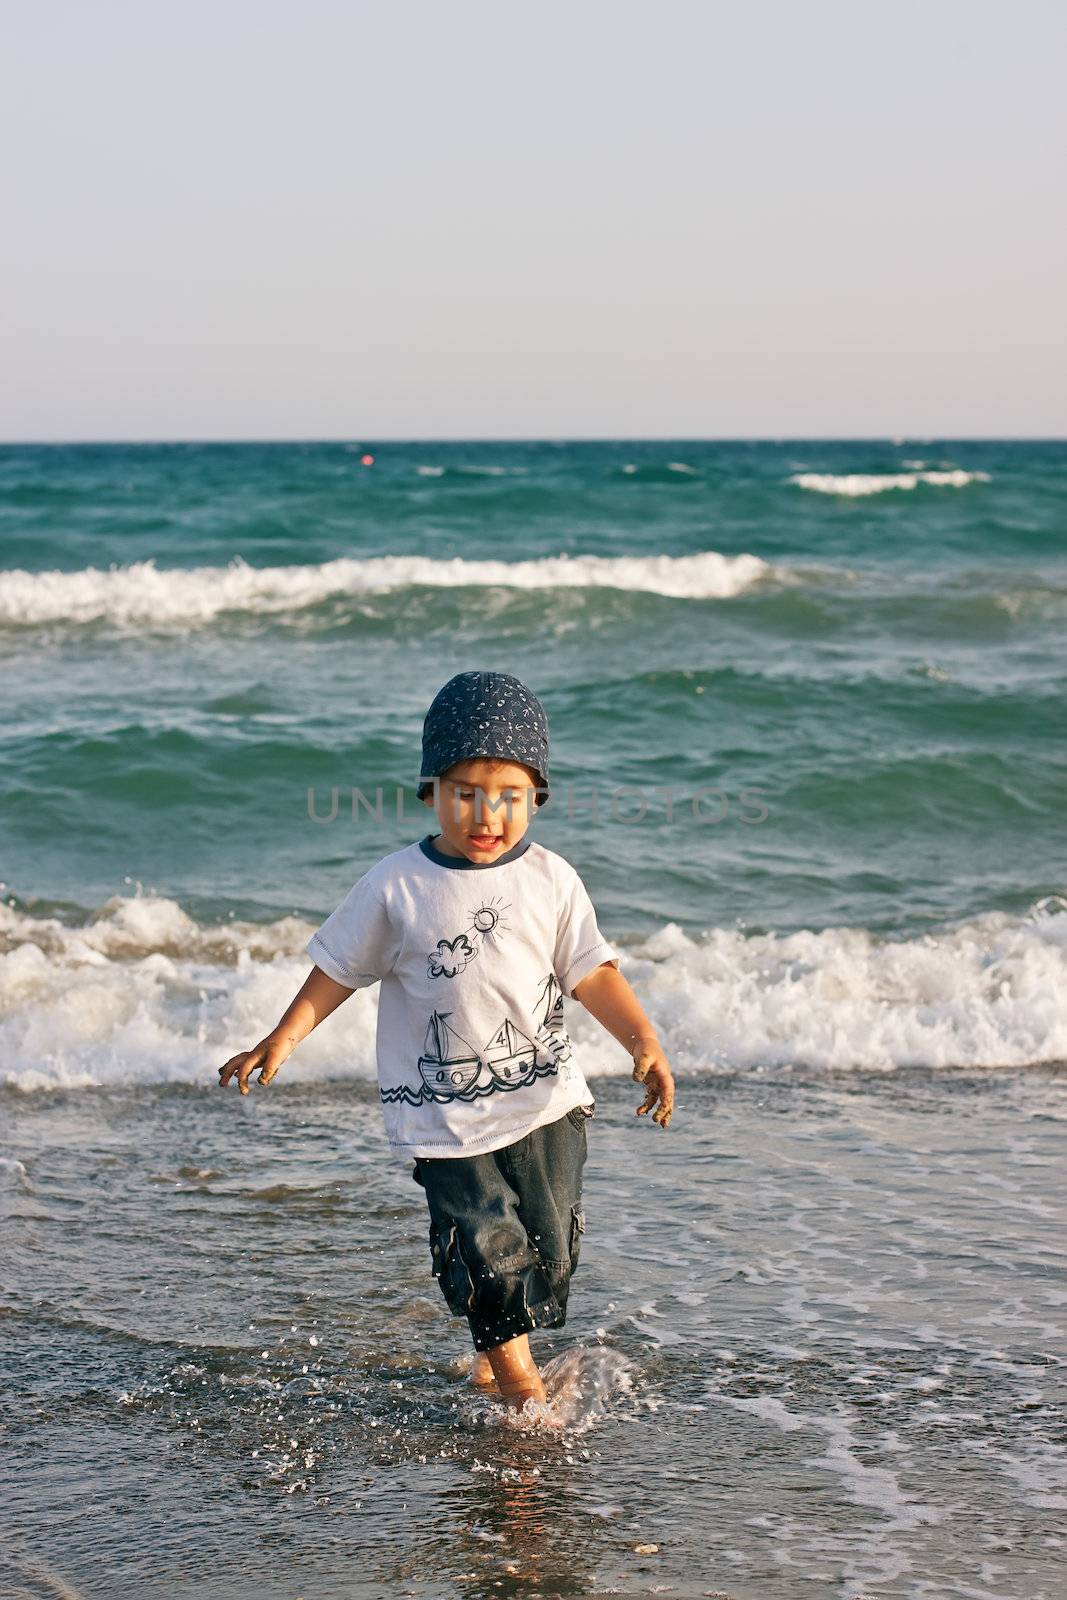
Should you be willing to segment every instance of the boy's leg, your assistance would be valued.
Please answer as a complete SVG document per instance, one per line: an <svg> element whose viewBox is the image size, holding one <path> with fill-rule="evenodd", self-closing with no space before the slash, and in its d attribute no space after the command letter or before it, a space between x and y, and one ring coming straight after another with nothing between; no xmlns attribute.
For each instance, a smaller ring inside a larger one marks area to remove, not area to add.
<svg viewBox="0 0 1067 1600"><path fill-rule="evenodd" d="M519 1215L536 1244L555 1289L558 1303L566 1311L570 1274L577 1262L584 1216L581 1210L583 1168L587 1154L586 1117L578 1108L551 1124L544 1125L517 1145L497 1153L519 1194ZM528 1333L487 1349L500 1394L508 1403L521 1410L529 1399L544 1403L547 1397L543 1380L530 1351Z"/></svg>
<svg viewBox="0 0 1067 1600"><path fill-rule="evenodd" d="M528 1330L534 1326L553 1327L564 1323L567 1294L581 1227L581 1172L586 1153L585 1118L577 1110L509 1146L483 1156L418 1160L414 1175L424 1188L430 1213L434 1273L453 1314L467 1316L477 1349L469 1378L484 1389L495 1384L503 1400L520 1411L530 1399L545 1403L546 1389L529 1347Z"/></svg>
<svg viewBox="0 0 1067 1600"><path fill-rule="evenodd" d="M418 1178L424 1188L430 1214L430 1241L434 1275L452 1312L468 1319L477 1353L511 1343L534 1327L552 1327L564 1320L555 1296L556 1278L547 1268L517 1211L522 1197L502 1168L502 1158L515 1148L504 1150L471 1157L418 1159ZM484 1366L470 1374L475 1381L485 1375Z"/></svg>

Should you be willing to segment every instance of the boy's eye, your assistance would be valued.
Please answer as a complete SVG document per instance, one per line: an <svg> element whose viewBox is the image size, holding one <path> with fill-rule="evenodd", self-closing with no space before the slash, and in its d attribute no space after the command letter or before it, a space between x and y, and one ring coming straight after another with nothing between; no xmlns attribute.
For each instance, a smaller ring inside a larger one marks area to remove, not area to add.
<svg viewBox="0 0 1067 1600"><path fill-rule="evenodd" d="M521 791L516 789L506 791L502 791L502 798L521 798ZM472 789L459 789L457 792L461 798L473 797L476 791Z"/></svg>

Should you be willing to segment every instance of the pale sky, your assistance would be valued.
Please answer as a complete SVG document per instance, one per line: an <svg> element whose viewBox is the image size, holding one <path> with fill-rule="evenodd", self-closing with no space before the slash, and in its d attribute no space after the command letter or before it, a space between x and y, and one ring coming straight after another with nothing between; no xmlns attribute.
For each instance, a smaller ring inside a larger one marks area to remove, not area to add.
<svg viewBox="0 0 1067 1600"><path fill-rule="evenodd" d="M126 0L0 0L0 124L3 128L0 439L705 437L1067 435L1067 161L1067 8L1058 0L730 0L454 0Z"/></svg>

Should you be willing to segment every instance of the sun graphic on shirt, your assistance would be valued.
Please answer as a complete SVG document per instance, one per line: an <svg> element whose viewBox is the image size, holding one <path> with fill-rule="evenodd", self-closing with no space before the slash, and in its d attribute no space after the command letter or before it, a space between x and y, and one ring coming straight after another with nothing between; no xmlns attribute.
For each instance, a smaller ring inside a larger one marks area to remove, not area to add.
<svg viewBox="0 0 1067 1600"><path fill-rule="evenodd" d="M501 901L500 896L483 902L471 915L470 933L485 939L492 937L499 930L504 931L508 925L503 919L509 905Z"/></svg>

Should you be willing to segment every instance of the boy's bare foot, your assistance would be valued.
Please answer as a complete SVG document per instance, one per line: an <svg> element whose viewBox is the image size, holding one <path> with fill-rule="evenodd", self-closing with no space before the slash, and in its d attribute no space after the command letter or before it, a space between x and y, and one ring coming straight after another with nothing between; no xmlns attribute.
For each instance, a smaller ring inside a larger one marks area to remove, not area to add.
<svg viewBox="0 0 1067 1600"><path fill-rule="evenodd" d="M522 1334L489 1350L487 1354L501 1396L514 1410L522 1410L530 1400L543 1406L548 1397L542 1378L530 1351L528 1335Z"/></svg>
<svg viewBox="0 0 1067 1600"><path fill-rule="evenodd" d="M486 1353L502 1396L519 1408L531 1397L542 1402L545 1398L544 1386L530 1350L528 1334L523 1333L492 1348Z"/></svg>
<svg viewBox="0 0 1067 1600"><path fill-rule="evenodd" d="M488 1355L484 1352L475 1351L474 1358L469 1379L470 1383L476 1387L487 1389L496 1388L496 1379Z"/></svg>

